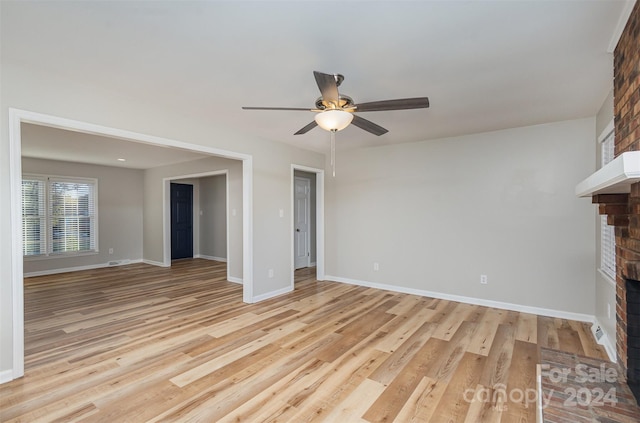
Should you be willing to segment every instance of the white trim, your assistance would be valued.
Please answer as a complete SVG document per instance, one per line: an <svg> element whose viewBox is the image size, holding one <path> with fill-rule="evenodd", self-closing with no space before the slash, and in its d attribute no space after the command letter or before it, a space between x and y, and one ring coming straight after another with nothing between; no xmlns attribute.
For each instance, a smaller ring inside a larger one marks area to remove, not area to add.
<svg viewBox="0 0 640 423"><path fill-rule="evenodd" d="M404 287L377 283L334 276L326 275L326 280L367 287L372 288L387 290L395 292L411 294L463 303L507 310L552 317L593 323L596 318L592 315L570 312L559 310L549 309L483 299L435 292Z"/></svg>
<svg viewBox="0 0 640 423"><path fill-rule="evenodd" d="M5 371L0 371L0 384L2 384L10 381L14 379L12 370L3 370Z"/></svg>
<svg viewBox="0 0 640 423"><path fill-rule="evenodd" d="M291 220L289 224L290 236L290 258L291 262L290 289L294 290L295 277L294 230L293 225L295 198L295 170L316 174L316 238L316 278L319 282L325 280L325 229L324 198L325 173L323 169L315 168L302 165L291 164L291 185L290 212Z"/></svg>
<svg viewBox="0 0 640 423"><path fill-rule="evenodd" d="M230 276L226 279L230 282L241 284L243 284L243 280L240 278Z"/></svg>
<svg viewBox="0 0 640 423"><path fill-rule="evenodd" d="M286 287L278 290L269 292L253 297L254 302L258 302L270 299L293 291L294 290L290 287Z"/></svg>
<svg viewBox="0 0 640 423"><path fill-rule="evenodd" d="M198 254L200 255L195 255L194 258L199 258L207 260L222 262L227 262L227 260L226 258L213 256ZM227 274L227 280L229 276Z"/></svg>
<svg viewBox="0 0 640 423"><path fill-rule="evenodd" d="M22 179L21 160L21 119L19 111L9 108L9 136L11 197L12 251L11 264L12 328L12 342L13 368L11 374L12 378L18 378L24 375L24 306L23 263L22 215L21 190Z"/></svg>
<svg viewBox="0 0 640 423"><path fill-rule="evenodd" d="M165 263L157 261L147 259L143 259L142 261L143 263L159 267L170 267L170 265L166 265Z"/></svg>
<svg viewBox="0 0 640 423"><path fill-rule="evenodd" d="M602 131L598 137L597 139L598 143L602 143L615 128L614 121L614 119L611 119L611 120L607 125Z"/></svg>
<svg viewBox="0 0 640 423"><path fill-rule="evenodd" d="M253 158L250 156L242 161L242 168L243 174L242 178L243 186L243 205L242 209L243 217L243 274L242 278L243 282L243 302L249 303L253 302L254 281L253 276Z"/></svg>
<svg viewBox="0 0 640 423"><path fill-rule="evenodd" d="M594 322L591 327L591 331L593 336L597 343L604 347L611 362L616 363L617 361L617 355L615 345L612 345L608 334L605 330L603 325L599 322L598 318L594 316ZM602 330L602 336L600 340L598 340L595 333L598 327Z"/></svg>
<svg viewBox="0 0 640 423"><path fill-rule="evenodd" d="M606 282L610 285L615 288L616 284L615 280L614 280L606 273L600 268L597 269L597 270Z"/></svg>
<svg viewBox="0 0 640 423"><path fill-rule="evenodd" d="M121 259L123 260L112 261L105 263L101 263L90 265L69 267L65 268L50 269L41 271L29 272L24 274L24 278L39 276L43 276L64 273L103 268L110 267L114 267L137 263L141 263L144 261L141 259L136 259L132 260L128 259Z"/></svg>
<svg viewBox="0 0 640 423"><path fill-rule="evenodd" d="M630 151L621 154L578 184L575 189L575 192L578 197L588 197L596 194L619 193L629 193L631 185L640 181L640 151Z"/></svg>
<svg viewBox="0 0 640 423"><path fill-rule="evenodd" d="M543 403L542 380L541 364L539 362L536 366L536 393L537 391L536 399L536 423L543 423L543 410L544 406Z"/></svg>
<svg viewBox="0 0 640 423"><path fill-rule="evenodd" d="M613 53L622 34L636 2L636 0L627 0L619 17L618 21L614 30L607 49L607 53Z"/></svg>
<svg viewBox="0 0 640 423"><path fill-rule="evenodd" d="M128 141L178 148L242 161L243 177L242 181L243 191L243 282L243 301L252 300L253 286L253 212L252 208L253 176L253 159L251 155L190 143L69 119L10 107L9 112L9 170L11 189L10 193L12 236L11 270L12 334L12 357L13 365L11 377L18 378L24 375L24 307L23 274L21 200L21 182L22 178L21 159L21 123L29 123L96 135L112 137ZM143 259L148 264L164 266L165 264Z"/></svg>

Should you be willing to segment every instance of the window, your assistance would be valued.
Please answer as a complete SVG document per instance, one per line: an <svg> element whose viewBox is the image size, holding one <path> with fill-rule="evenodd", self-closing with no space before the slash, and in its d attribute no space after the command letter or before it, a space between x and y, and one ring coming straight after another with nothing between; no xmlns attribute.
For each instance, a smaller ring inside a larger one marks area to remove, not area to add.
<svg viewBox="0 0 640 423"><path fill-rule="evenodd" d="M74 254L97 251L97 180L34 175L25 175L22 182L23 256L49 256L65 254Z"/></svg>
<svg viewBox="0 0 640 423"><path fill-rule="evenodd" d="M602 272L614 280L616 279L615 248L615 231L613 226L607 225L607 216L603 215L601 219L601 262L600 267ZM612 130L602 141L602 166L608 164L614 157L614 133Z"/></svg>

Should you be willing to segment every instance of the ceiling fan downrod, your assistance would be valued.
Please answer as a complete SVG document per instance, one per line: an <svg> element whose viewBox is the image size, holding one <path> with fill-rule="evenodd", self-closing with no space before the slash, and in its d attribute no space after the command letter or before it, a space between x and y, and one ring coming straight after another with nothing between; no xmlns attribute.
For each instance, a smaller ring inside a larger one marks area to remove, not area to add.
<svg viewBox="0 0 640 423"><path fill-rule="evenodd" d="M331 158L332 176L335 177L335 138L337 130L333 129L329 132L331 132Z"/></svg>

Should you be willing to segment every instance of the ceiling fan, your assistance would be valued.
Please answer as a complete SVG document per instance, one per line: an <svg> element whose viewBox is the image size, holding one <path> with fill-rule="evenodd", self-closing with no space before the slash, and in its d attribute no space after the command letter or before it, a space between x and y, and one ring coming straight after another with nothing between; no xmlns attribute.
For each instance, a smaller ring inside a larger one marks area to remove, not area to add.
<svg viewBox="0 0 640 423"><path fill-rule="evenodd" d="M374 123L355 114L357 112L386 111L425 108L429 108L429 101L427 97L422 97L376 101L356 104L351 97L339 93L338 88L345 78L340 74L330 74L314 71L314 76L321 94L315 103L315 108L267 107L241 107L245 110L311 111L317 113L313 121L296 132L294 136L304 134L317 126L331 132L331 161L334 175L335 177L335 132L342 130L352 123L359 128L378 136L385 134L388 130Z"/></svg>

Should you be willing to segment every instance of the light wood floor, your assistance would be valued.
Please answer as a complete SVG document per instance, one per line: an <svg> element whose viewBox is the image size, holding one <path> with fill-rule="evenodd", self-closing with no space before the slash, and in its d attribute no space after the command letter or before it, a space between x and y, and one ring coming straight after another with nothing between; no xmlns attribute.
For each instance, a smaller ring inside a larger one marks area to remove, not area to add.
<svg viewBox="0 0 640 423"><path fill-rule="evenodd" d="M539 345L595 357L607 357L593 339L587 324L336 283L316 281L311 270L298 271L295 292L253 305L242 303L242 286L225 281L225 264L202 260L178 261L169 269L141 264L25 279L26 377L0 386L0 421L164 422L183 421L206 422L393 422L535 422L535 404L520 402L495 403L465 400L465 391L504 385L509 389L535 389Z"/></svg>

